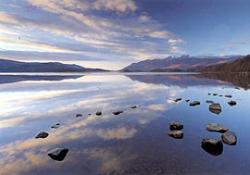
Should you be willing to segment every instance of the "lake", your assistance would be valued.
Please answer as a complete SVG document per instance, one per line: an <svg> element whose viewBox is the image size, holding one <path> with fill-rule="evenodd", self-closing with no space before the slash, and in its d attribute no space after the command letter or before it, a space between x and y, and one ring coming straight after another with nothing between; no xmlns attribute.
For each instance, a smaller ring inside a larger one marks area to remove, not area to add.
<svg viewBox="0 0 250 175"><path fill-rule="evenodd" d="M250 95L249 91L250 83L248 76L183 74L133 73L124 74L112 73L95 73L91 74L34 74L0 74L0 81L0 171L0 175L83 175L135 175L198 174L217 174L222 175L249 174L250 168L250 135ZM214 155L204 150L201 146L202 139L207 138L221 139L221 133L207 131L205 126L209 123L219 123L237 134L237 145L231 145L223 144L223 151L218 155ZM176 139L169 136L169 124L173 121L178 121L184 125L183 132L185 136L181 139ZM55 148L65 148L69 150L63 161L56 161L48 156L48 152ZM209 105L205 100L211 100L221 104L222 110L220 114L216 114L209 111ZM35 139L36 135L42 131L49 132L49 137L42 139ZM200 101L200 105L190 107L187 99ZM231 100L235 100L238 104L232 107L226 103ZM124 112L118 115L111 114L120 110ZM50 128L57 123L61 125L57 128ZM103 115L96 115L96 111L101 111ZM177 98L183 98L178 102L173 101ZM232 98L227 98L223 95L232 95ZM213 93L219 94L213 97Z"/></svg>

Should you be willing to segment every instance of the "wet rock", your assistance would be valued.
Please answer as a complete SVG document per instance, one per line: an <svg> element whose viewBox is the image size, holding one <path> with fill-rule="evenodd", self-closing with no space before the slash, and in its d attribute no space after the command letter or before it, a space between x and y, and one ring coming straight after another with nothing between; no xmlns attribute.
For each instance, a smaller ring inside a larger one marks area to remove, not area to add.
<svg viewBox="0 0 250 175"><path fill-rule="evenodd" d="M52 126L50 127L55 129L60 127L60 123L56 123L56 124Z"/></svg>
<svg viewBox="0 0 250 175"><path fill-rule="evenodd" d="M184 101L188 102L191 100L188 99Z"/></svg>
<svg viewBox="0 0 250 175"><path fill-rule="evenodd" d="M236 101L230 101L227 103L231 106L235 106L237 104Z"/></svg>
<svg viewBox="0 0 250 175"><path fill-rule="evenodd" d="M207 125L206 124L206 128L208 131L219 132L223 133L227 131L228 131L228 129L221 125L216 123L211 123Z"/></svg>
<svg viewBox="0 0 250 175"><path fill-rule="evenodd" d="M211 95L211 93L208 93L208 95Z"/></svg>
<svg viewBox="0 0 250 175"><path fill-rule="evenodd" d="M236 145L237 141L237 137L235 133L231 131L228 131L222 134L222 139L225 144L232 145Z"/></svg>
<svg viewBox="0 0 250 175"><path fill-rule="evenodd" d="M219 97L222 97L224 95L219 95Z"/></svg>
<svg viewBox="0 0 250 175"><path fill-rule="evenodd" d="M218 94L217 93L213 93L213 96L217 96Z"/></svg>
<svg viewBox="0 0 250 175"><path fill-rule="evenodd" d="M226 98L232 98L232 95L225 95Z"/></svg>
<svg viewBox="0 0 250 175"><path fill-rule="evenodd" d="M66 156L69 150L66 148L56 148L54 149L53 149L48 152L48 156L54 160L60 161L64 160L64 159Z"/></svg>
<svg viewBox="0 0 250 175"><path fill-rule="evenodd" d="M102 114L102 112L101 111L97 111L96 114L97 116L101 116Z"/></svg>
<svg viewBox="0 0 250 175"><path fill-rule="evenodd" d="M131 109L133 109L137 108L137 106L131 106Z"/></svg>
<svg viewBox="0 0 250 175"><path fill-rule="evenodd" d="M80 114L76 114L76 117L82 117L84 115Z"/></svg>
<svg viewBox="0 0 250 175"><path fill-rule="evenodd" d="M89 113L88 116L92 115L93 114Z"/></svg>
<svg viewBox="0 0 250 175"><path fill-rule="evenodd" d="M112 113L114 114L112 115L118 115L124 112L122 111L117 111Z"/></svg>
<svg viewBox="0 0 250 175"><path fill-rule="evenodd" d="M182 98L178 98L174 100L174 102L178 102L182 100Z"/></svg>
<svg viewBox="0 0 250 175"><path fill-rule="evenodd" d="M209 107L209 111L216 114L220 114L222 110L220 104L218 103L212 103L214 104L210 104Z"/></svg>
<svg viewBox="0 0 250 175"><path fill-rule="evenodd" d="M44 138L48 137L49 134L46 132L41 132L34 138Z"/></svg>
<svg viewBox="0 0 250 175"><path fill-rule="evenodd" d="M235 89L240 90L240 88L239 87L235 87Z"/></svg>
<svg viewBox="0 0 250 175"><path fill-rule="evenodd" d="M211 100L206 100L206 103L212 103L210 104L215 103Z"/></svg>
<svg viewBox="0 0 250 175"><path fill-rule="evenodd" d="M182 139L183 137L183 132L180 130L172 130L168 132L168 135L171 137L178 139Z"/></svg>
<svg viewBox="0 0 250 175"><path fill-rule="evenodd" d="M203 139L201 143L201 146L204 150L212 155L218 156L218 155L222 154L223 150L223 146L222 141L217 139L213 139L207 138L208 139Z"/></svg>
<svg viewBox="0 0 250 175"><path fill-rule="evenodd" d="M200 102L198 101L192 101L188 104L191 106L195 106L200 105Z"/></svg>
<svg viewBox="0 0 250 175"><path fill-rule="evenodd" d="M179 130L183 129L183 124L182 124L178 122L171 122L169 126L170 130Z"/></svg>

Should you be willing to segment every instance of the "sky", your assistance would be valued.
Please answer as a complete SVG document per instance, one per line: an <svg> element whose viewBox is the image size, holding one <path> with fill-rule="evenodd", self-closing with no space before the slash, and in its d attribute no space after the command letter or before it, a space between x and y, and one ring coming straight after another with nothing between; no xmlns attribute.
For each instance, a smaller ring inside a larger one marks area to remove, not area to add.
<svg viewBox="0 0 250 175"><path fill-rule="evenodd" d="M33 61L44 62L55 61L73 64L78 64L87 67L93 67L116 70L122 68L131 63L141 61L147 59L164 58L170 56L179 56L185 54L196 56L233 55L244 55L249 54L250 44L250 0L0 0L0 58L23 61Z"/></svg>

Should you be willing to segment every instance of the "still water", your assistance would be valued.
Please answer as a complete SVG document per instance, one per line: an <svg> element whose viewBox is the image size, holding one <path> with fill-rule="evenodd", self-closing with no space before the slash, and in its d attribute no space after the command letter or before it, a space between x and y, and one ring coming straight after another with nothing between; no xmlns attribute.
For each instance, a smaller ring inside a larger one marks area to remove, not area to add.
<svg viewBox="0 0 250 175"><path fill-rule="evenodd" d="M217 174L221 175L240 174L250 174L250 106L249 78L245 77L188 75L182 74L116 74L57 75L0 75L0 175L83 175L155 175L178 174ZM221 138L221 133L206 131L206 124L214 122L221 124L237 134L237 144L233 146L223 144L223 154L215 156L208 153L201 148L201 142L203 138ZM170 121L178 121L184 124L184 139L175 139L168 136L169 126ZM48 151L56 147L68 148L69 152L63 161L55 161L48 156ZM219 115L209 112L206 100L212 100L221 104L222 111ZM35 137L41 130L50 133L46 139L36 139ZM193 107L189 106L185 99L198 100L202 104ZM237 100L237 105L232 107L227 104L229 100ZM113 115L112 112L120 110L125 111L119 115ZM60 123L60 127L55 129L50 127L56 123ZM102 111L102 116L96 116L95 111ZM176 98L184 99L177 103L172 100ZM230 99L223 96L228 94L233 96ZM218 93L216 97L207 93ZM82 114L82 117L76 117L76 114ZM136 104L137 108L130 108Z"/></svg>

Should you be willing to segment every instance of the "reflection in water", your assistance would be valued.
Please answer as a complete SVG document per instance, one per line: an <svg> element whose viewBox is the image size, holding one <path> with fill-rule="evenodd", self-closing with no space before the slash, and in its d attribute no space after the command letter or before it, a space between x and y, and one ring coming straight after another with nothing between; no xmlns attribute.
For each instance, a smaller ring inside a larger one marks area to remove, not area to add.
<svg viewBox="0 0 250 175"><path fill-rule="evenodd" d="M38 81L32 80L0 85L1 110L0 123L0 157L1 175L18 174L32 175L51 174L76 174L101 175L112 174L123 175L132 174L136 175L159 174L225 174L236 173L247 174L250 169L248 165L240 162L249 162L250 149L246 149L250 143L247 134L249 130L249 118L246 111L250 100L250 92L236 89L228 82L204 78L200 75L109 75L101 74L99 75L88 75L74 79L66 79L58 81ZM219 149L220 156L210 156L211 151L207 149L203 150L200 146L202 138L221 138L220 133L208 132L205 127L208 122L221 123L236 132L239 142L234 148L224 144L224 149ZM185 136L183 139L173 139L168 136L168 129L170 121L179 121L184 125L183 132ZM64 160L60 162L52 160L47 154L52 148L70 148ZM209 104L205 103L208 100L213 101L220 104L223 109L219 116L209 112ZM193 109L183 100L176 104L172 99L177 98L197 100L202 103ZM223 95L232 94L232 99L238 102L233 108L226 103L230 100ZM36 134L42 131L48 132L49 136L44 139L35 139ZM55 129L50 127L56 123L60 123L60 127ZM222 94L223 96L209 96L208 93ZM102 116L95 116L96 111L102 111ZM117 111L124 111L118 115L112 115ZM76 114L83 114L77 118Z"/></svg>

